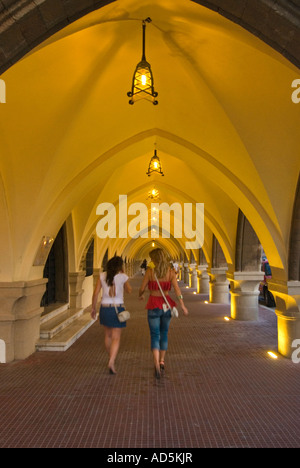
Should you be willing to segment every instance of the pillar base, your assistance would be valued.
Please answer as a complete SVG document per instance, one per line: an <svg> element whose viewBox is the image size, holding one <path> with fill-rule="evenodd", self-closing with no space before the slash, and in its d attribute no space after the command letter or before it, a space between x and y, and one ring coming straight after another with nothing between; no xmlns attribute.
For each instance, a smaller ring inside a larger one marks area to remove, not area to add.
<svg viewBox="0 0 300 468"><path fill-rule="evenodd" d="M188 263L184 263L183 278L184 283L187 285L189 285L189 265Z"/></svg>
<svg viewBox="0 0 300 468"><path fill-rule="evenodd" d="M196 264L190 264L189 267L189 287L195 289L197 288L197 277Z"/></svg>
<svg viewBox="0 0 300 468"><path fill-rule="evenodd" d="M85 278L85 273L84 271L81 271L77 272L73 272L69 273L69 277L70 299L70 308L81 308L82 306L82 296L83 292L82 285Z"/></svg>
<svg viewBox="0 0 300 468"><path fill-rule="evenodd" d="M209 276L207 272L207 265L198 265L197 270L197 293L202 294L209 294Z"/></svg>
<svg viewBox="0 0 300 468"><path fill-rule="evenodd" d="M269 288L274 296L276 305L275 312L277 316L278 342L278 349L279 353L288 358L293 358L293 354L294 352L299 355L296 348L299 348L300 330L300 281L287 281L289 282L277 281L273 278L268 283Z"/></svg>
<svg viewBox="0 0 300 468"><path fill-rule="evenodd" d="M264 272L249 272L240 272L228 273L227 276L230 282L231 306L231 318L242 321L254 321L258 320L258 305L259 285L264 277Z"/></svg>
<svg viewBox="0 0 300 468"><path fill-rule="evenodd" d="M41 300L46 288L47 279L43 278L42 279L29 281L7 282L0 283L0 340L2 340L2 350L5 349L5 355L0 358L6 362L10 362L14 360L25 359L35 351L35 346L40 334L40 319L43 309L40 305Z"/></svg>
<svg viewBox="0 0 300 468"><path fill-rule="evenodd" d="M229 283L226 277L227 268L211 268L207 271L210 278L209 287L209 301L213 303L217 303L228 304L229 302Z"/></svg>

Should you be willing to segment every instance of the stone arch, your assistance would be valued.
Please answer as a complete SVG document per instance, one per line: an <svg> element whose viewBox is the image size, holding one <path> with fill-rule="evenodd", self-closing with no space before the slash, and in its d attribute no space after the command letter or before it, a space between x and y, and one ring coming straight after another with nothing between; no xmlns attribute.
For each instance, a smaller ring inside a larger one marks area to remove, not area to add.
<svg viewBox="0 0 300 468"><path fill-rule="evenodd" d="M72 2L64 0L45 0L38 2L31 0L16 0L11 2L3 1L0 5L0 28L1 32L0 39L0 74L6 70L39 44L69 24L91 12L111 3L115 0L82 0L78 2ZM209 0L192 0L196 3L215 11L246 29L268 44L300 68L299 26L300 22L300 8L293 2L286 0L280 0L280 2L268 2L261 0L254 2L232 2L232 0Z"/></svg>
<svg viewBox="0 0 300 468"><path fill-rule="evenodd" d="M295 1L283 0L270 2L265 0L249 1L213 0L191 0L194 2L204 6L216 12L241 26L276 50L297 66L300 67L299 27L300 23L300 8Z"/></svg>
<svg viewBox="0 0 300 468"><path fill-rule="evenodd" d="M299 176L295 197L293 213L291 227L290 241L289 250L289 257L288 274L289 280L300 281L300 178Z"/></svg>

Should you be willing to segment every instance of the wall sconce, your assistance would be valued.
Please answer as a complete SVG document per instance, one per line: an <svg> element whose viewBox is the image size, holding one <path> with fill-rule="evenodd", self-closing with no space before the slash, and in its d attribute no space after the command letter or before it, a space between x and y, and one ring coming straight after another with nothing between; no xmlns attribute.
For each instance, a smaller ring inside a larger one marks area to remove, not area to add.
<svg viewBox="0 0 300 468"><path fill-rule="evenodd" d="M134 104L137 100L144 99L151 101L155 106L159 103L155 98L157 97L158 93L154 91L154 83L153 76L150 64L146 61L145 52L145 36L146 22L150 23L152 21L149 17L142 21L143 34L142 51L142 57L141 61L137 65L133 77L131 90L127 94L131 99L129 100L129 104Z"/></svg>
<svg viewBox="0 0 300 468"><path fill-rule="evenodd" d="M154 154L151 159L149 165L148 170L146 173L149 177L151 174L152 173L157 173L163 176L164 176L164 174L162 170L162 166L159 157L157 156L157 152L155 148L154 153Z"/></svg>

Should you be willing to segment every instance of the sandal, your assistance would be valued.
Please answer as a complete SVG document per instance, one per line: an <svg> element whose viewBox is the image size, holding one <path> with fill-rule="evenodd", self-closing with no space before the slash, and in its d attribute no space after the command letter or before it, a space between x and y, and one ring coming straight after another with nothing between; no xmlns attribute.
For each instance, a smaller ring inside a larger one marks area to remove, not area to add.
<svg viewBox="0 0 300 468"><path fill-rule="evenodd" d="M164 361L160 361L160 370L163 371L165 370L165 365Z"/></svg>

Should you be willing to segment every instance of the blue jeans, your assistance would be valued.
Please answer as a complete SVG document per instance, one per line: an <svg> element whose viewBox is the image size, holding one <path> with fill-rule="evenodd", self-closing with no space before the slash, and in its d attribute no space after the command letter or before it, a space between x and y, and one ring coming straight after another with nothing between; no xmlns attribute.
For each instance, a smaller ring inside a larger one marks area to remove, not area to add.
<svg viewBox="0 0 300 468"><path fill-rule="evenodd" d="M165 313L162 309L157 308L153 309L148 309L148 322L150 330L151 342L151 349L166 350L168 349L168 334L169 326L171 318L171 311L169 310Z"/></svg>

